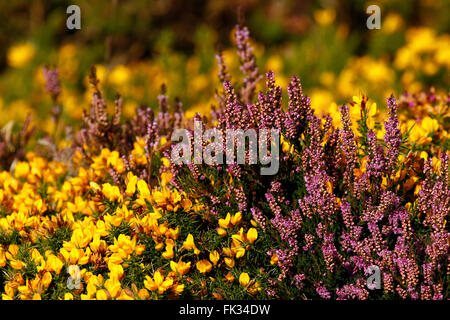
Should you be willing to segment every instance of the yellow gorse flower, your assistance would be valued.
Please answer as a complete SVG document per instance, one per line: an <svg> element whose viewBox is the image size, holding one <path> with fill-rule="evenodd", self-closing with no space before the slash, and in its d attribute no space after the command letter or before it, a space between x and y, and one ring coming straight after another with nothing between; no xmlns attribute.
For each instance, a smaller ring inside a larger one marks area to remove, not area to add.
<svg viewBox="0 0 450 320"><path fill-rule="evenodd" d="M186 239L183 243L183 248L187 250L194 250L194 252L197 256L200 252L196 246L194 242L194 239L192 235L193 234L189 234Z"/></svg>
<svg viewBox="0 0 450 320"><path fill-rule="evenodd" d="M162 294L167 290L174 284L173 279L169 278L164 278L164 276L158 271L154 272L153 280L150 276L146 276L145 281L144 279L144 284L147 289L151 291L156 291L161 294Z"/></svg>
<svg viewBox="0 0 450 320"><path fill-rule="evenodd" d="M247 287L250 281L249 275L246 273L244 272L240 274L239 278L239 282L243 287Z"/></svg>
<svg viewBox="0 0 450 320"><path fill-rule="evenodd" d="M219 262L220 257L219 252L218 254L217 250L215 250L210 253L209 257L211 261L214 265L217 265L218 260Z"/></svg>
<svg viewBox="0 0 450 320"><path fill-rule="evenodd" d="M247 233L247 239L250 243L254 243L257 238L258 238L258 234L256 229L254 228L250 228Z"/></svg>
<svg viewBox="0 0 450 320"><path fill-rule="evenodd" d="M127 175L128 182L127 183L127 187L125 192L128 197L129 197L133 196L136 191L136 187L138 180L137 176L136 176L131 172L130 171Z"/></svg>
<svg viewBox="0 0 450 320"><path fill-rule="evenodd" d="M208 260L202 259L204 260L201 260L196 263L196 267L199 272L203 274L204 274L211 271L212 269L212 265Z"/></svg>
<svg viewBox="0 0 450 320"><path fill-rule="evenodd" d="M170 264L171 269L179 275L182 276L186 274L189 270L191 265L191 262L187 262L187 263L182 261L181 258L180 258L178 262L171 261Z"/></svg>
<svg viewBox="0 0 450 320"><path fill-rule="evenodd" d="M7 59L8 63L11 67L15 67L17 68L22 67L29 63L34 56L35 54L35 47L30 43L21 43L23 44L18 44L13 46L8 50L7 55Z"/></svg>

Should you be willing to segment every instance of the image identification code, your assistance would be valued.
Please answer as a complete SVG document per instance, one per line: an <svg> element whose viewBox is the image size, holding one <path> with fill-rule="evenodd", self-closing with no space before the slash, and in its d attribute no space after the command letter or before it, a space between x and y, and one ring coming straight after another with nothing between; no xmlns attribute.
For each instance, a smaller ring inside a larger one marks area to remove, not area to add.
<svg viewBox="0 0 450 320"><path fill-rule="evenodd" d="M269 315L270 311L270 305L252 304L225 304L221 307L197 306L186 304L186 306L180 307L179 312L180 315L199 315L203 316L210 317L216 313L226 315Z"/></svg>

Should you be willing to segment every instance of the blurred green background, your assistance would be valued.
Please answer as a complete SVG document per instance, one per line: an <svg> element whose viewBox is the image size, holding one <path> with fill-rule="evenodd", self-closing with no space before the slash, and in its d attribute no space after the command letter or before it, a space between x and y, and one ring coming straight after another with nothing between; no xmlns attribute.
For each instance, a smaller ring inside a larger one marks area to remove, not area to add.
<svg viewBox="0 0 450 320"><path fill-rule="evenodd" d="M41 129L51 132L52 122L48 114L53 102L44 89L43 66L55 67L59 69L63 90L60 100L65 118L69 123L80 120L83 109L89 108L90 96L87 78L90 66L95 64L108 100L112 100L116 91L123 95L125 103L125 116L132 116L136 107L145 104L155 108L160 85L166 83L170 97L179 97L190 112L207 112L214 99L214 90L219 87L215 55L220 47L235 81L242 79L234 46L234 27L240 18L249 27L260 71L274 70L279 84L285 87L292 75L299 75L307 94L312 97L313 107L324 112L334 103L349 102L355 94L365 93L382 107L386 97L392 92L398 94L405 90L416 92L434 86L438 90L447 91L449 87L450 51L450 1L439 0L349 1L315 1L195 0L191 1L169 0L143 1L96 0L68 1L0 1L0 125L12 120L23 120L28 113L32 114ZM381 30L369 30L366 26L366 7L375 3L381 7ZM66 7L76 3L81 9L81 30L67 30L66 25Z"/></svg>

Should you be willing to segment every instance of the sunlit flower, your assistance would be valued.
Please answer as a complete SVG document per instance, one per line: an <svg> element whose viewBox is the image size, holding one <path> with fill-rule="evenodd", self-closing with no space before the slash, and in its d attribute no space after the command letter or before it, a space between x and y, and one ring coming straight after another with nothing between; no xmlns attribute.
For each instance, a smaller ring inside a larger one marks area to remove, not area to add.
<svg viewBox="0 0 450 320"><path fill-rule="evenodd" d="M173 280L169 278L164 278L164 276L158 271L154 272L153 280L150 276L146 276L145 280L144 281L144 285L148 290L153 291L158 291L161 295L173 285Z"/></svg>
<svg viewBox="0 0 450 320"><path fill-rule="evenodd" d="M7 56L7 60L9 65L17 68L22 67L29 63L34 56L35 54L35 47L30 43L22 43L24 44L19 44L15 45L8 49Z"/></svg>
<svg viewBox="0 0 450 320"><path fill-rule="evenodd" d="M196 263L196 266L199 271L199 272L203 274L208 272L211 271L212 268L212 264L207 260L201 260Z"/></svg>
<svg viewBox="0 0 450 320"><path fill-rule="evenodd" d="M249 275L248 274L244 272L245 273L241 273L241 275L239 277L239 282L243 287L247 287L250 281Z"/></svg>
<svg viewBox="0 0 450 320"><path fill-rule="evenodd" d="M220 258L220 256L218 252L216 251L218 250L215 250L211 252L209 256L210 259L213 264L216 265Z"/></svg>

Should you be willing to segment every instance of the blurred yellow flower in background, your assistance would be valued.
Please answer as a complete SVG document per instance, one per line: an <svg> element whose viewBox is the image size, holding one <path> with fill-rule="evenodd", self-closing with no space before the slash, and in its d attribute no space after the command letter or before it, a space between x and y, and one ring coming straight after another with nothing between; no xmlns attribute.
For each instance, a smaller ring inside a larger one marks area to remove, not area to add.
<svg viewBox="0 0 450 320"><path fill-rule="evenodd" d="M324 89L316 88L318 89L313 89L311 92L311 104L314 109L321 115L325 115L330 112L329 111L329 107L333 102L333 95L328 91Z"/></svg>
<svg viewBox="0 0 450 320"><path fill-rule="evenodd" d="M336 11L333 9L335 8L328 8L326 9L318 10L314 12L314 17L317 22L318 23L323 26L329 25L330 24L334 22L336 15Z"/></svg>
<svg viewBox="0 0 450 320"><path fill-rule="evenodd" d="M117 86L121 86L127 83L129 80L131 76L129 68L123 65L117 65L109 74L108 79L111 84Z"/></svg>
<svg viewBox="0 0 450 320"><path fill-rule="evenodd" d="M383 19L383 23L381 29L384 33L390 34L398 31L404 26L404 22L402 18L399 14L395 13L391 12L393 13L388 13L386 17Z"/></svg>
<svg viewBox="0 0 450 320"><path fill-rule="evenodd" d="M26 65L31 61L35 54L35 48L33 44L29 42L17 44L8 49L7 58L8 64L12 67L20 68Z"/></svg>

